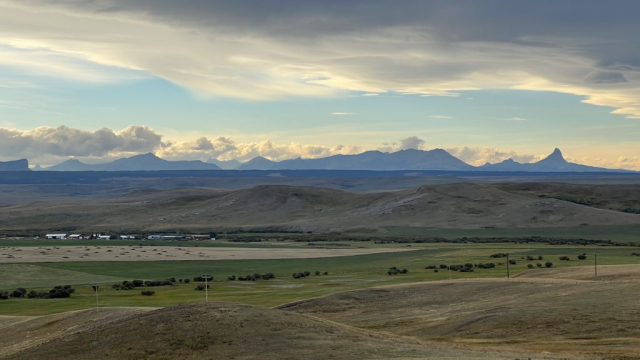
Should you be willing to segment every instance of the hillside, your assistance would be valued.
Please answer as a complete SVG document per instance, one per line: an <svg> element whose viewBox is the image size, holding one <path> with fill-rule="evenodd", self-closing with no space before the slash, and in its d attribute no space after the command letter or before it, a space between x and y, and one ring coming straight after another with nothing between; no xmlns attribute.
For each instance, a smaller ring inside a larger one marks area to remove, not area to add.
<svg viewBox="0 0 640 360"><path fill-rule="evenodd" d="M106 198L83 198L27 203L0 208L0 230L74 229L85 231L155 231L177 229L200 230L246 228L299 230L306 231L345 231L353 229L377 229L383 226L405 226L451 228L484 228L489 227L510 228L565 227L593 225L627 225L640 223L640 216L590 207L556 199L523 196L504 191L490 185L474 184L447 184L393 192L357 194L338 190L322 188L282 186L258 186L248 189L231 191L203 188L189 188L160 191L135 192L122 196Z"/></svg>
<svg viewBox="0 0 640 360"><path fill-rule="evenodd" d="M537 270L532 270L532 279L502 279L435 282L384 287L346 292L286 305L279 308L284 310L327 319L371 331L383 331L422 340L441 341L446 343L471 344L503 349L516 349L581 355L591 359L636 359L640 357L640 330L634 320L638 313L635 303L639 294L637 283L536 279ZM553 270L560 273L566 269Z"/></svg>
<svg viewBox="0 0 640 360"><path fill-rule="evenodd" d="M510 359L533 354L520 351L494 351L463 346L426 343L382 333L371 332L316 318L289 312L228 303L211 303L167 308L139 314L122 319L89 323L77 331L70 331L41 345L32 344L23 351L11 355L6 359L112 359L127 360L151 358L156 359L258 359L262 360L299 359L315 360L326 359L448 359ZM552 355L545 355L547 359L560 359ZM50 328L59 328L54 322L50 322ZM18 327L17 334L24 334Z"/></svg>

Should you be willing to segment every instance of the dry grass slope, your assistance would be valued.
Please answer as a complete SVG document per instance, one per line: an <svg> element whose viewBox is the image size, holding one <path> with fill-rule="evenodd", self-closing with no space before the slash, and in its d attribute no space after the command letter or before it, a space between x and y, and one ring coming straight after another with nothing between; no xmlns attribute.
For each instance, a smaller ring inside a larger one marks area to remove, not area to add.
<svg viewBox="0 0 640 360"><path fill-rule="evenodd" d="M8 359L118 359L122 360L151 358L158 359L257 359L263 360L288 359L456 359L512 359L519 356L516 352L502 352L474 350L464 346L436 344L425 344L415 340L362 330L320 319L283 311L226 303L212 303L169 308L138 314L114 321L97 320L85 323L84 329L23 350L8 357ZM49 323L50 327L63 327L54 321ZM556 359L549 355L546 359Z"/></svg>
<svg viewBox="0 0 640 360"><path fill-rule="evenodd" d="M636 299L640 294L637 282L605 282L547 279L494 280L447 281L369 289L342 293L282 306L284 310L321 317L367 330L388 332L418 339L463 344L472 344L497 349L526 349L599 359L640 359L640 330L636 320L640 314Z"/></svg>
<svg viewBox="0 0 640 360"><path fill-rule="evenodd" d="M385 226L407 226L445 228L470 228L497 227L501 228L572 227L583 225L617 225L640 224L640 216L585 206L555 199L530 197L507 192L490 185L474 184L447 184L394 192L357 194L332 189L282 186L257 186L253 188L233 191L198 188L137 192L124 196L95 199L80 198L63 202L37 202L0 208L0 229L6 230L71 229L78 231L154 231L178 229L204 231L212 229L247 228L326 231L369 228L373 229Z"/></svg>

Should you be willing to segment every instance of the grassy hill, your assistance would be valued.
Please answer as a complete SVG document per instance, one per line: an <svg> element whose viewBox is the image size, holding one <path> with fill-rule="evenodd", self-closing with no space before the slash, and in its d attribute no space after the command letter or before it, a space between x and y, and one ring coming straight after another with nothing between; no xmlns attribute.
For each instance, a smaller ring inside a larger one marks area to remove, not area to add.
<svg viewBox="0 0 640 360"><path fill-rule="evenodd" d="M359 194L326 188L264 185L233 191L205 188L184 188L161 191L137 191L122 196L102 198L73 198L62 201L45 201L0 207L0 229L6 231L134 231L201 231L227 229L273 229L326 232L365 229L379 229L385 226L397 226L476 229L485 228L528 228L573 227L592 225L640 225L640 216L612 210L596 208L569 201L520 195L490 185L461 183L421 187L410 190Z"/></svg>
<svg viewBox="0 0 640 360"><path fill-rule="evenodd" d="M41 340L46 342L40 344L17 340L24 349L9 355L6 359L119 359L123 360L152 358L157 359L259 359L263 360L288 359L400 359L510 359L538 354L533 352L513 351L495 351L464 346L455 346L423 342L389 334L360 329L314 317L279 310L254 307L229 303L209 303L168 308L111 319L94 313L98 319L91 322L77 318L86 316L91 313L87 311L77 314L68 314L61 319L39 319L23 322L21 327L8 327L15 335L47 327L46 320L50 321L48 327L59 330L60 326L73 326L76 322L76 327ZM561 357L545 354L545 359L558 359Z"/></svg>

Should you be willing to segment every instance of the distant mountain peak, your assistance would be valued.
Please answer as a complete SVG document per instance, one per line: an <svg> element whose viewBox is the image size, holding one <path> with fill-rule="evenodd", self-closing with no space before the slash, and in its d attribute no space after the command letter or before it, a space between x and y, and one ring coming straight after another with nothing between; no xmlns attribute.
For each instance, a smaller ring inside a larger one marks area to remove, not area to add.
<svg viewBox="0 0 640 360"><path fill-rule="evenodd" d="M560 149L556 148L555 148L553 152L548 156L544 159L539 162L543 163L556 163L560 164L567 163Z"/></svg>

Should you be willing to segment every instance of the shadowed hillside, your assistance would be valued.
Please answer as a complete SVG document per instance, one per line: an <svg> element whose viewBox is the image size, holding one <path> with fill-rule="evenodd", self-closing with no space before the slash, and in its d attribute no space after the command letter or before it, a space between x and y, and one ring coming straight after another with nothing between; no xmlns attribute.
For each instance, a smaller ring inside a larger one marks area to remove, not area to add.
<svg viewBox="0 0 640 360"><path fill-rule="evenodd" d="M89 231L156 231L168 229L183 229L198 230L247 228L313 231L342 231L354 229L376 229L382 226L405 226L451 228L484 228L488 227L511 228L570 227L586 225L623 225L640 223L640 216L595 208L556 199L523 196L507 192L490 185L468 184L448 184L437 186L425 186L410 190L380 193L357 194L333 189L283 186L260 186L234 191L200 188L134 192L120 197L93 199L82 198L8 206L0 208L0 228L5 230L50 229L71 229Z"/></svg>

